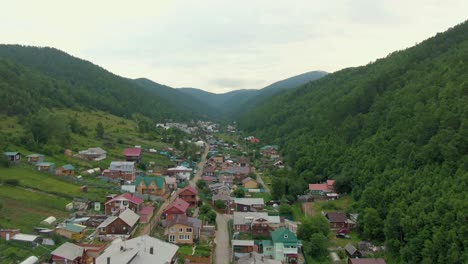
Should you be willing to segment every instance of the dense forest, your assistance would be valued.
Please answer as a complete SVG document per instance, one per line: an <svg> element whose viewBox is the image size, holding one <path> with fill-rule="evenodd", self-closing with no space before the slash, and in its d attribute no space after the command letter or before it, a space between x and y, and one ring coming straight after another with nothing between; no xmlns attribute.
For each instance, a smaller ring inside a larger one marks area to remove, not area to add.
<svg viewBox="0 0 468 264"><path fill-rule="evenodd" d="M191 102L182 104L167 100L167 90L172 88L161 86L154 83L150 90L144 81L136 81L120 77L109 72L104 69L89 62L76 58L56 49L21 46L17 45L0 45L0 103L5 106L0 109L0 113L11 115L27 115L38 111L39 107L52 108L70 108L87 111L92 110L99 110L119 116L130 118L136 114L142 115L152 119L162 121L170 119L177 120L189 120L193 118L205 117L208 112L199 105L203 105L192 97L181 102ZM172 95L187 98L187 94L174 90Z"/></svg>
<svg viewBox="0 0 468 264"><path fill-rule="evenodd" d="M336 179L338 191L351 193L356 202L354 211L360 213L359 220L360 230L364 238L384 242L393 258L399 263L466 263L468 254L468 134L468 21L404 51L398 51L365 66L345 69L268 100L242 118L240 124L245 130L253 133L266 142L280 144L282 153L291 169L278 172L281 177L273 177L273 196L293 198L307 189L307 183L321 182L329 178Z"/></svg>

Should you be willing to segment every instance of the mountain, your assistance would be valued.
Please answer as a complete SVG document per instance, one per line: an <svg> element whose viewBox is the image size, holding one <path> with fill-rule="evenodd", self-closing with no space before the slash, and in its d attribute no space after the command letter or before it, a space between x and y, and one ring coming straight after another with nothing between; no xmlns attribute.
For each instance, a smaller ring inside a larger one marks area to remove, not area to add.
<svg viewBox="0 0 468 264"><path fill-rule="evenodd" d="M181 106L186 112L194 113L198 116L207 117L213 117L215 112L214 108L207 104L199 98L174 88L168 86L162 85L145 78L139 78L133 80L134 83L143 88L151 92L153 92L170 104L175 105Z"/></svg>
<svg viewBox="0 0 468 264"><path fill-rule="evenodd" d="M2 107L0 112L11 115L35 113L40 107L53 108L71 108L85 110L99 110L120 116L129 117L135 114L140 114L157 120L172 119L187 120L199 116L203 111L193 111L193 105L186 108L182 105L167 100L167 96L161 94L167 93L167 89L146 89L141 87L142 81L135 81L118 76L90 62L74 57L54 48L44 48L13 45L0 45L0 103L6 107Z"/></svg>
<svg viewBox="0 0 468 264"><path fill-rule="evenodd" d="M468 257L466 238L468 234L467 216L468 182L468 22L464 22L411 48L395 52L366 66L344 69L293 90L274 96L243 116L238 123L242 128L267 143L279 144L286 161L292 170L272 179L272 193L275 199L285 196L291 200L306 190L308 183L318 183L330 178L335 178L337 191L351 193L356 204L348 210L359 214L358 223L362 238L384 243L394 263L463 263Z"/></svg>
<svg viewBox="0 0 468 264"><path fill-rule="evenodd" d="M221 94L210 93L196 88L180 88L179 90L191 95L210 107L215 108L217 112L231 116L236 115L252 108L266 99L284 90L294 88L314 80L321 78L328 73L321 71L312 71L283 80L274 83L259 90L253 89L247 89L237 90Z"/></svg>

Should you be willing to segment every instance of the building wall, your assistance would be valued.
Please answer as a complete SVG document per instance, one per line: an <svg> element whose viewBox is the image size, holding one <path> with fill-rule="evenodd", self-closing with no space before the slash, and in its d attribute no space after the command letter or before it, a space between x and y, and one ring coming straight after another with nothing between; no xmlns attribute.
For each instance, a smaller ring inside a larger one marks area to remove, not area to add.
<svg viewBox="0 0 468 264"><path fill-rule="evenodd" d="M258 183L254 181L249 181L244 184L244 188L253 189L259 188L258 187Z"/></svg>
<svg viewBox="0 0 468 264"><path fill-rule="evenodd" d="M116 201L114 201L108 204L105 204L105 211L106 215L112 215L112 210L113 208L117 208L120 209L121 207L116 205ZM138 213L140 209L140 206L133 203L127 200L128 205L122 207L124 207L123 211L125 208L129 208L132 210L136 213Z"/></svg>
<svg viewBox="0 0 468 264"><path fill-rule="evenodd" d="M127 224L119 218L117 218L117 219L106 227L104 228L99 228L98 233L99 231L99 235L118 234L126 234L130 233L133 228Z"/></svg>
<svg viewBox="0 0 468 264"><path fill-rule="evenodd" d="M176 224L168 228L168 240L173 243L178 244L192 244L194 243L193 239L194 239L195 230L192 227L180 224ZM175 236L175 241L172 241L171 236ZM187 228L189 229L187 232Z"/></svg>

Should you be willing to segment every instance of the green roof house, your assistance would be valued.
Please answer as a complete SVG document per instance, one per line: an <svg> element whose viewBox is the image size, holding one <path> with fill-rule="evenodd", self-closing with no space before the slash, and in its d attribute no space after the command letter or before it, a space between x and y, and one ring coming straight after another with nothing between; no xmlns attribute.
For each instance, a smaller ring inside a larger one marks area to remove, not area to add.
<svg viewBox="0 0 468 264"><path fill-rule="evenodd" d="M272 242L262 241L263 247L263 251L265 256L272 256L276 260L288 263L292 262L297 263L299 242L296 235L293 232L283 227L276 230L271 233Z"/></svg>
<svg viewBox="0 0 468 264"><path fill-rule="evenodd" d="M17 163L20 161L21 157L21 153L19 152L5 152L3 153L6 159L7 158L10 162Z"/></svg>
<svg viewBox="0 0 468 264"><path fill-rule="evenodd" d="M145 194L149 195L162 196L166 193L166 186L165 179L162 177L137 177L135 183L136 188L136 192L145 195Z"/></svg>

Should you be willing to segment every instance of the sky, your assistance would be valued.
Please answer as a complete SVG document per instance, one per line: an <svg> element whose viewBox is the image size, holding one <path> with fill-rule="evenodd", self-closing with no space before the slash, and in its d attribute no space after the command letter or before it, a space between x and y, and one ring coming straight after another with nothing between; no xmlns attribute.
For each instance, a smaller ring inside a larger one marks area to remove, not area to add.
<svg viewBox="0 0 468 264"><path fill-rule="evenodd" d="M239 89L258 89L280 80L309 71L319 70L333 72L344 68L365 65L394 51L408 48L436 34L467 20L468 0L404 0L337 0L333 1L299 0L290 1L236 0L148 0L125 1L121 0L77 1L56 0L28 1L18 0L12 1L0 0L0 43L55 47L77 57L87 60L123 77L134 78L144 77L172 87L193 87L216 93L222 93Z"/></svg>

